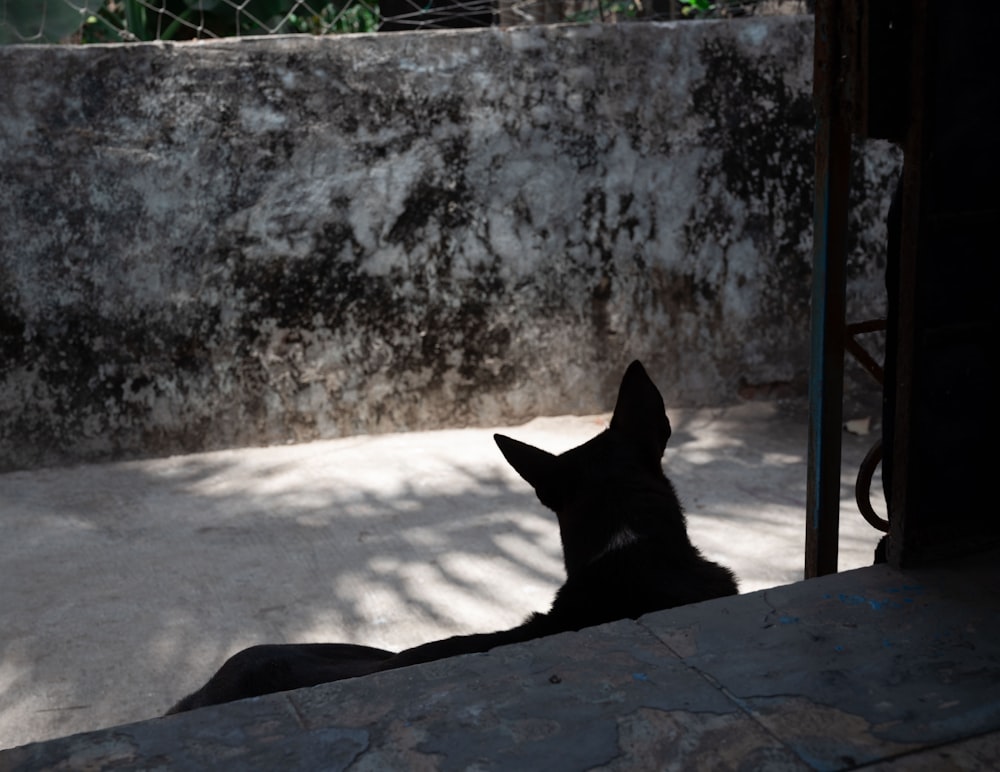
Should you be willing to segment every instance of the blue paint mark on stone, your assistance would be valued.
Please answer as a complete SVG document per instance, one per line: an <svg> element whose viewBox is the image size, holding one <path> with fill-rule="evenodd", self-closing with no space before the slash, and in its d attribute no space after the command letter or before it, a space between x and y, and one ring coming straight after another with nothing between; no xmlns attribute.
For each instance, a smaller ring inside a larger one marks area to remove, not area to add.
<svg viewBox="0 0 1000 772"><path fill-rule="evenodd" d="M649 677L644 673L636 672L632 674L633 679L637 681L649 681Z"/></svg>
<svg viewBox="0 0 1000 772"><path fill-rule="evenodd" d="M876 611L881 611L887 609L898 609L903 607L903 603L893 600L883 600L868 598L861 595L857 595L839 594L839 600L843 603L850 606L863 605L867 605Z"/></svg>
<svg viewBox="0 0 1000 772"><path fill-rule="evenodd" d="M843 652L845 648L841 645L835 645L834 650L838 652Z"/></svg>
<svg viewBox="0 0 1000 772"><path fill-rule="evenodd" d="M901 587L887 589L889 593L898 595L906 593L918 596L924 594L924 589L922 585L904 585ZM914 603L914 597L902 597L902 603L906 604L910 604Z"/></svg>
<svg viewBox="0 0 1000 772"><path fill-rule="evenodd" d="M792 616L782 616L778 621L782 624L795 624L799 622L799 618Z"/></svg>

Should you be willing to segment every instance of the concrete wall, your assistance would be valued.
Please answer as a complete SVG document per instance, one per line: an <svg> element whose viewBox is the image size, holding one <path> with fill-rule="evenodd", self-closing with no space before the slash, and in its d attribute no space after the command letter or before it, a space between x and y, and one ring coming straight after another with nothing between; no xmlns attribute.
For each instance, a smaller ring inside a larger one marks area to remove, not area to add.
<svg viewBox="0 0 1000 772"><path fill-rule="evenodd" d="M383 431L519 421L532 415L609 410L623 365L642 357L671 404L702 405L804 390L807 361L812 199L811 18L787 17L721 22L550 27L327 38L298 37L175 45L0 47L0 469ZM871 146L858 155L850 295L857 317L880 313L884 212L897 160L884 146Z"/></svg>

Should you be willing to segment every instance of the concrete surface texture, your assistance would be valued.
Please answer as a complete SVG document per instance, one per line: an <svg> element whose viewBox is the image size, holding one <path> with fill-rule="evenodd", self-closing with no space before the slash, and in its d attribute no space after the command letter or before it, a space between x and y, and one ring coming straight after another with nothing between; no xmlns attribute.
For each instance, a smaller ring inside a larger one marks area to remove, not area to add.
<svg viewBox="0 0 1000 772"><path fill-rule="evenodd" d="M585 414L605 410L628 360L640 357L671 404L711 405L805 390L813 182L812 18L804 16L670 24L572 25L452 32L116 46L0 46L0 401L0 470L392 431L517 423L538 415ZM874 318L883 312L884 220L900 160L885 143L859 146L853 170L848 294L852 319Z"/></svg>
<svg viewBox="0 0 1000 772"><path fill-rule="evenodd" d="M995 771L1000 754L1000 567L994 554L931 569L898 571L879 565L742 596L734 596L471 655L247 701L0 752L0 768L12 772L90 768L199 770L222 767L234 770L523 770L851 770Z"/></svg>
<svg viewBox="0 0 1000 772"><path fill-rule="evenodd" d="M99 465L0 474L0 642L0 748L157 716L204 681L235 650L260 642L343 641L396 649L452 634L512 627L533 610L545 610L563 577L557 525L495 449L490 429L468 429L351 438ZM745 593L801 579L803 571L806 423L800 407L776 403L749 403L729 408L668 410L673 428L664 463L686 509L691 537L707 556L734 569ZM872 439L845 434L845 469L841 567L869 565L878 534L851 511L851 477ZM608 416L542 418L501 431L555 453L576 445L603 429Z"/></svg>

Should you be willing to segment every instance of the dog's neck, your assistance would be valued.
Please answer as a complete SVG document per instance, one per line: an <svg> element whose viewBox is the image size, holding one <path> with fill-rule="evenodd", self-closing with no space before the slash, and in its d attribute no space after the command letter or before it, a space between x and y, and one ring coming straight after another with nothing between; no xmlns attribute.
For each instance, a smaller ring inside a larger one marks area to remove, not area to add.
<svg viewBox="0 0 1000 772"><path fill-rule="evenodd" d="M612 553L629 547L639 542L640 536L628 526L624 525L617 529L612 535L603 549L588 561L588 565L592 565L608 555Z"/></svg>

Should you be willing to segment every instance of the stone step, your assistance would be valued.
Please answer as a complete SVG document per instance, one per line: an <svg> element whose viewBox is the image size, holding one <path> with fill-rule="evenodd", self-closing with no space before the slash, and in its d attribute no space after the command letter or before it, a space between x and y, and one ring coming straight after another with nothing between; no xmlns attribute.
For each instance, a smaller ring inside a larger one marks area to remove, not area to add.
<svg viewBox="0 0 1000 772"><path fill-rule="evenodd" d="M902 571L876 566L664 612L473 655L0 751L0 770L79 769L473 769L845 769L880 763L903 769L991 767L1000 756L1000 572L996 553L941 567Z"/></svg>

